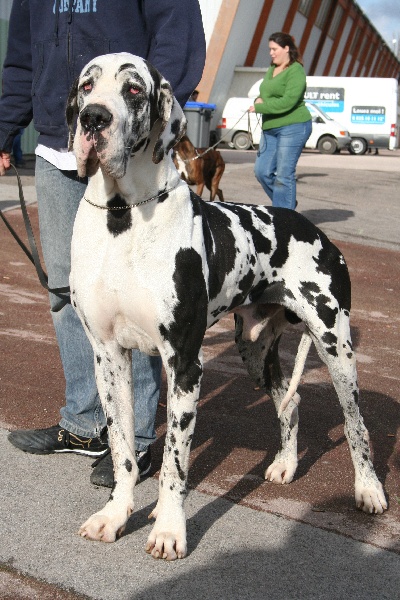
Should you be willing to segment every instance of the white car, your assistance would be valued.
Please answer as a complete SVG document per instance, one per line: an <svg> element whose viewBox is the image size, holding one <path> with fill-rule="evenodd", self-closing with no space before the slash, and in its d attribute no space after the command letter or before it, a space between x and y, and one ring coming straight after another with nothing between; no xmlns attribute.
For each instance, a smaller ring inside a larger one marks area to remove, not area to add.
<svg viewBox="0 0 400 600"><path fill-rule="evenodd" d="M261 115L256 113L249 113L248 109L252 103L252 98L247 97L233 97L228 100L224 108L221 120L217 126L217 138L227 143L230 147L242 150L246 150L259 144L261 136ZM348 147L351 141L349 133L344 127L310 102L305 103L312 116L312 132L305 145L306 148L316 149L323 154L332 154Z"/></svg>

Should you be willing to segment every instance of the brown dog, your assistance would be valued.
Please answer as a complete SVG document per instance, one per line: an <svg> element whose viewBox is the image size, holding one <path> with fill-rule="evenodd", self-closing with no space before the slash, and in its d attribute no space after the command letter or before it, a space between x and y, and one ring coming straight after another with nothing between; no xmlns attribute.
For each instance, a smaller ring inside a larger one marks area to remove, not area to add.
<svg viewBox="0 0 400 600"><path fill-rule="evenodd" d="M196 193L201 196L205 185L210 191L210 201L214 201L216 194L220 201L224 201L222 190L218 187L225 168L225 164L220 152L217 150L211 149L206 152L206 148L196 149L187 136L183 136L174 148L174 163L180 174L182 179L190 185L197 185Z"/></svg>

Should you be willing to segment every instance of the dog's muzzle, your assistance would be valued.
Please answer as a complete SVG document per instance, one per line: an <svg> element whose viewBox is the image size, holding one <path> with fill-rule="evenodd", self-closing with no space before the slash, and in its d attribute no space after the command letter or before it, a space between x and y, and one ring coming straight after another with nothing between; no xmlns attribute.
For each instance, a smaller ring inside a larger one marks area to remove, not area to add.
<svg viewBox="0 0 400 600"><path fill-rule="evenodd" d="M103 106L98 104L92 104L85 107L81 113L79 117L82 128L87 132L93 132L91 133L99 132L109 127L112 121L113 117L111 113Z"/></svg>

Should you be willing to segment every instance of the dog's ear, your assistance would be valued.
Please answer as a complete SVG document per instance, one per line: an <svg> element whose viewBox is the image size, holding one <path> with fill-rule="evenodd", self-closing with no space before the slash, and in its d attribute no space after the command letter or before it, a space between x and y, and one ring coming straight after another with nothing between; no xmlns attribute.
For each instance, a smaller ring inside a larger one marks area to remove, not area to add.
<svg viewBox="0 0 400 600"><path fill-rule="evenodd" d="M179 140L186 131L186 119L182 109L173 95L171 85L163 78L160 85L159 110L159 115L162 122L159 137L155 145L153 153L153 162L157 165Z"/></svg>
<svg viewBox="0 0 400 600"><path fill-rule="evenodd" d="M78 114L77 94L78 90L78 86L79 78L76 78L72 86L68 96L66 110L66 120L68 128L69 133L68 140L68 150L71 151L73 146L74 135L76 123L76 118Z"/></svg>

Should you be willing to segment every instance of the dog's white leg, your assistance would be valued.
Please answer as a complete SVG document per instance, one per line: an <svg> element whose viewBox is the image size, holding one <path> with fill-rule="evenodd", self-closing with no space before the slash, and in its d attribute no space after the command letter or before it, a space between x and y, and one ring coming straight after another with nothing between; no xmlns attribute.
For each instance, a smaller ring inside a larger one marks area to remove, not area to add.
<svg viewBox="0 0 400 600"><path fill-rule="evenodd" d="M190 448L196 421L196 411L200 389L200 383L202 375L202 365L200 355L193 365L185 364L185 381L180 384L178 375L170 367L171 361L166 363L166 369L168 381L168 419L163 460L159 483L159 497L157 505L150 516L156 518L155 524L146 544L146 552L150 553L155 558L163 558L167 560L174 560L178 558L184 558L187 552L186 533L186 519L184 509L184 502L187 492L187 482L189 463Z"/></svg>
<svg viewBox="0 0 400 600"><path fill-rule="evenodd" d="M108 542L113 542L124 530L126 523L134 508L133 491L138 475L138 469L136 464L134 442L133 387L132 382L131 351L121 348L115 341L105 346L94 346L95 358L96 380L104 412L107 418L109 438L114 468L115 483L109 499L104 508L90 517L80 528L79 534L87 539Z"/></svg>
<svg viewBox="0 0 400 600"><path fill-rule="evenodd" d="M236 333L235 340L243 360L251 376L271 397L278 413L283 399L288 391L288 383L281 370L278 352L279 339L288 323L285 318L283 307L267 322L266 326L255 342L245 342L242 337L242 318L236 315ZM300 398L297 393L290 401L286 409L279 417L281 433L281 449L276 455L273 462L266 471L265 478L276 483L287 483L291 482L296 471L298 462L297 453L298 411L297 404Z"/></svg>
<svg viewBox="0 0 400 600"><path fill-rule="evenodd" d="M383 488L376 475L370 457L369 436L360 413L358 402L359 398L355 355L351 343L350 327L348 315L341 311L338 316L336 326L329 335L331 340L329 347L323 344L320 336L314 338L314 342L321 358L328 367L344 413L345 421L345 434L348 441L352 460L355 471L355 497L357 507L368 513L381 513L387 508L387 504Z"/></svg>

